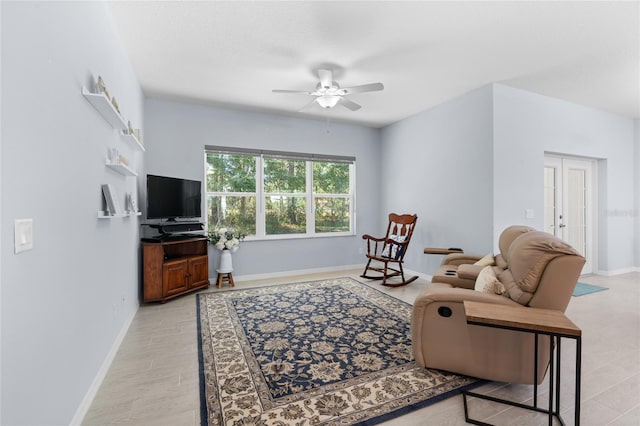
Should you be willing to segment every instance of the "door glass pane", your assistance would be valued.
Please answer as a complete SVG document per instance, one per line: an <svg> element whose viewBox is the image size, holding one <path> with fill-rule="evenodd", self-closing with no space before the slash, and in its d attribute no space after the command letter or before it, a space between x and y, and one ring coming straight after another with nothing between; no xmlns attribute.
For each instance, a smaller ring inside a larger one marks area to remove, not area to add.
<svg viewBox="0 0 640 426"><path fill-rule="evenodd" d="M580 169L569 169L567 174L568 180L568 208L567 233L568 231L567 241L579 252L584 256L586 252L586 212L585 171Z"/></svg>
<svg viewBox="0 0 640 426"><path fill-rule="evenodd" d="M557 230L556 223L557 184L556 173L556 168L552 167L544 167L544 231L548 232L555 235Z"/></svg>

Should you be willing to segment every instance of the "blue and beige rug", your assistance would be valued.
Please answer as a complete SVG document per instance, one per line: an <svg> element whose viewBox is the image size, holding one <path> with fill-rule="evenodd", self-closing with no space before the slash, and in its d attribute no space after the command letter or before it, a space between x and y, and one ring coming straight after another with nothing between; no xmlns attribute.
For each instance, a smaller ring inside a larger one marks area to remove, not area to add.
<svg viewBox="0 0 640 426"><path fill-rule="evenodd" d="M575 297L578 297L597 292L608 290L608 288L600 286L579 282L577 282L572 295Z"/></svg>
<svg viewBox="0 0 640 426"><path fill-rule="evenodd" d="M203 425L337 425L374 424L405 413L459 393L476 383L475 379L418 367L413 360L409 327L412 306L349 278L336 279L250 289L200 294L198 298L200 378L201 390L201 420Z"/></svg>

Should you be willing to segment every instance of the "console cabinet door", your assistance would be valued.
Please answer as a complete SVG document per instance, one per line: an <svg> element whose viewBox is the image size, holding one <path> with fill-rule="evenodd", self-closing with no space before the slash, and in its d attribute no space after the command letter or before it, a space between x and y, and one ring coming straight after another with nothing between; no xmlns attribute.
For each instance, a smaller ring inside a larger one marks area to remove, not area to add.
<svg viewBox="0 0 640 426"><path fill-rule="evenodd" d="M208 268L208 256L200 256L189 259L189 265L190 263L189 269L191 281L190 287L193 288L209 285Z"/></svg>
<svg viewBox="0 0 640 426"><path fill-rule="evenodd" d="M165 262L163 266L163 287L164 298L188 290L189 286L189 275L188 266L189 262L186 260L178 260Z"/></svg>

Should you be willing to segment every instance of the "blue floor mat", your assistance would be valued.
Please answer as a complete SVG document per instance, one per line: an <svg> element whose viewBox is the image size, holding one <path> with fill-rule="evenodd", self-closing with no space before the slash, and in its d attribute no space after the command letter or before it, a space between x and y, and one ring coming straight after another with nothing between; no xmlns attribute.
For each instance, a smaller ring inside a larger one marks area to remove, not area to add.
<svg viewBox="0 0 640 426"><path fill-rule="evenodd" d="M582 296L588 294L606 290L609 288L605 287L589 284L578 282L575 287L573 292L573 296L576 297Z"/></svg>

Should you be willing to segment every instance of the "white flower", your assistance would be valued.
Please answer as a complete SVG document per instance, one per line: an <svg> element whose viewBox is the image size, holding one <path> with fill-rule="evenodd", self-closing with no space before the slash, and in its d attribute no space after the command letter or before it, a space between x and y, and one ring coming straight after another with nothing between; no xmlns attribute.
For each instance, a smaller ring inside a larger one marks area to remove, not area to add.
<svg viewBox="0 0 640 426"><path fill-rule="evenodd" d="M221 229L216 229L209 232L209 239L210 243L220 250L232 250L234 251L238 249L240 242L244 239L245 235L236 231L232 228L219 228Z"/></svg>

